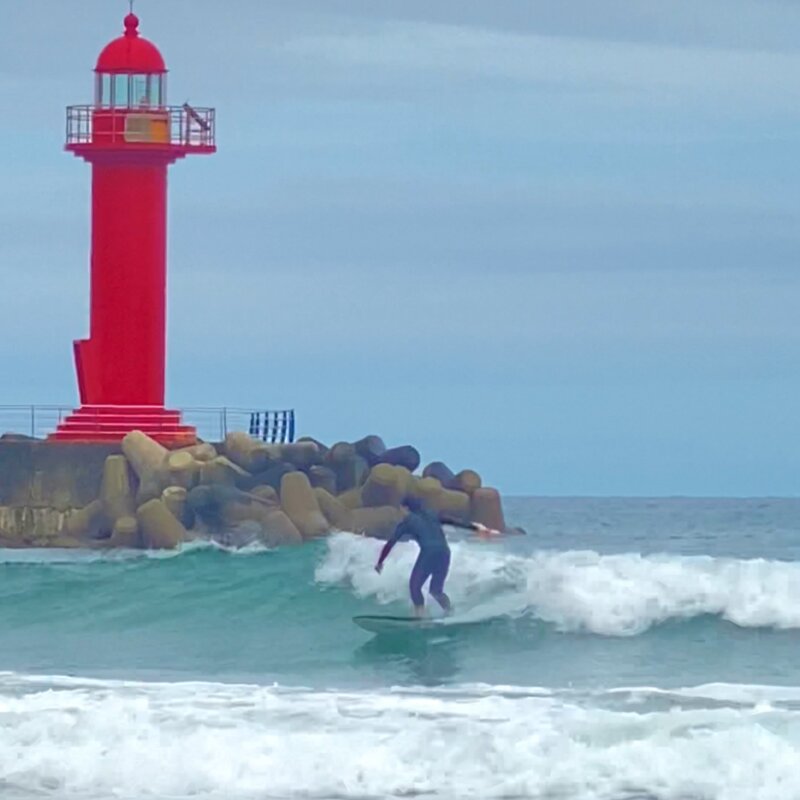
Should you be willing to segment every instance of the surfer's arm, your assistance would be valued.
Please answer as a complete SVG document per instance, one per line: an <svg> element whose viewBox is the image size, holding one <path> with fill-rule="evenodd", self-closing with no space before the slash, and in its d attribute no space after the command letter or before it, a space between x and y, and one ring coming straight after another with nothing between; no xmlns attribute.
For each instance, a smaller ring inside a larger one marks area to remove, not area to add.
<svg viewBox="0 0 800 800"><path fill-rule="evenodd" d="M376 564L375 568L377 572L381 572L384 562L389 555L393 548L403 536L405 531L402 523L400 523L391 537L386 542L382 549L377 563Z"/></svg>
<svg viewBox="0 0 800 800"><path fill-rule="evenodd" d="M472 522L468 522L445 516L439 517L441 523L450 526L466 530L471 530L483 536L500 535L500 531L488 528L480 523Z"/></svg>

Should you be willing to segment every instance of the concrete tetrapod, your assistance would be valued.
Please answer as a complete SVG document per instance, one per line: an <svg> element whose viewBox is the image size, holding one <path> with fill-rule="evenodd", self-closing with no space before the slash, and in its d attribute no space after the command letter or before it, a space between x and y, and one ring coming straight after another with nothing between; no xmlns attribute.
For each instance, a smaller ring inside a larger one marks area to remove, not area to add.
<svg viewBox="0 0 800 800"><path fill-rule="evenodd" d="M209 485L221 485L234 486L240 480L247 479L251 477L249 473L225 456L219 456L209 462L203 462L200 466L199 480L200 484Z"/></svg>
<svg viewBox="0 0 800 800"><path fill-rule="evenodd" d="M99 499L93 501L83 508L73 511L68 517L65 524L66 531L69 535L80 539L91 538L95 538L101 529L103 522L103 506Z"/></svg>
<svg viewBox="0 0 800 800"><path fill-rule="evenodd" d="M449 517L465 521L469 520L471 515L470 498L466 493L459 491L443 489L431 497L429 506L432 510Z"/></svg>
<svg viewBox="0 0 800 800"><path fill-rule="evenodd" d="M202 466L211 462L206 461L202 462L198 460L186 450L170 452L166 460L166 482L171 486L179 486L189 490L198 482Z"/></svg>
<svg viewBox="0 0 800 800"><path fill-rule="evenodd" d="M323 453L316 443L308 441L289 444L285 444L280 447L280 456L281 460L299 468L306 469L312 466L323 463Z"/></svg>
<svg viewBox="0 0 800 800"><path fill-rule="evenodd" d="M224 445L226 455L238 466L250 472L257 472L267 469L271 461L279 459L279 450L253 438L245 432L235 431L227 434Z"/></svg>
<svg viewBox="0 0 800 800"><path fill-rule="evenodd" d="M136 517L140 528L143 546L148 549L175 549L188 538L186 529L181 523L170 511L161 499L155 499L147 502L138 508Z"/></svg>
<svg viewBox="0 0 800 800"><path fill-rule="evenodd" d="M466 469L458 473L455 477L455 481L456 485L451 488L456 488L470 495L482 487L482 480L480 475L474 470Z"/></svg>
<svg viewBox="0 0 800 800"><path fill-rule="evenodd" d="M436 461L428 464L424 469L422 475L423 478L434 478L438 480L444 488L452 489L457 488L456 476L454 474L446 464L440 461Z"/></svg>
<svg viewBox="0 0 800 800"><path fill-rule="evenodd" d="M363 507L399 506L404 498L408 487L408 472L388 464L378 464L371 470L361 491Z"/></svg>
<svg viewBox="0 0 800 800"><path fill-rule="evenodd" d="M111 537L108 541L108 547L115 547L134 549L140 548L142 544L137 518L132 515L119 517L115 522L113 526Z"/></svg>
<svg viewBox="0 0 800 800"><path fill-rule="evenodd" d="M337 490L337 480L336 473L329 467L321 465L314 465L308 471L309 480L313 488L320 488L324 489L331 494L335 495Z"/></svg>
<svg viewBox="0 0 800 800"><path fill-rule="evenodd" d="M354 509L350 515L350 523L353 533L361 534L376 538L385 539L390 537L406 514L403 510L392 506L377 507Z"/></svg>
<svg viewBox="0 0 800 800"><path fill-rule="evenodd" d="M304 539L320 537L329 533L330 527L325 517L322 513L316 496L307 476L302 471L285 474L281 482L280 496L282 509L299 530Z"/></svg>
<svg viewBox="0 0 800 800"><path fill-rule="evenodd" d="M415 478L411 480L408 489L408 494L419 500L427 507L432 509L436 505L438 496L444 491L441 482L435 478L428 477L426 478Z"/></svg>
<svg viewBox="0 0 800 800"><path fill-rule="evenodd" d="M103 527L109 533L114 530L116 522L122 518L132 518L135 513L135 498L132 473L125 455L112 455L107 457L104 463L100 491L100 501L102 505Z"/></svg>
<svg viewBox="0 0 800 800"><path fill-rule="evenodd" d="M340 500L324 489L318 487L314 489L321 511L328 521L331 527L340 531L351 531L352 525L351 510L338 501Z"/></svg>
<svg viewBox="0 0 800 800"><path fill-rule="evenodd" d="M174 452L187 452L196 460L201 462L210 461L217 457L218 453L214 446L209 443L199 443L187 447L181 448Z"/></svg>
<svg viewBox="0 0 800 800"><path fill-rule="evenodd" d="M177 486L170 486L163 490L161 499L172 514L188 529L192 526L194 519L193 513L187 502L188 492L185 487Z"/></svg>
<svg viewBox="0 0 800 800"><path fill-rule="evenodd" d="M356 488L341 493L337 495L338 502L347 508L351 510L362 507L362 493L360 488Z"/></svg>
<svg viewBox="0 0 800 800"><path fill-rule="evenodd" d="M505 531L506 529L501 499L498 490L491 488L481 488L474 491L471 497L471 516L472 520L499 531Z"/></svg>
<svg viewBox="0 0 800 800"><path fill-rule="evenodd" d="M139 480L139 485L136 501L140 505L150 499L159 498L165 483L165 463L169 450L140 431L134 430L127 434L122 441L122 449L124 454Z"/></svg>
<svg viewBox="0 0 800 800"><path fill-rule="evenodd" d="M379 463L381 457L386 451L386 446L382 438L376 435L369 435L354 443L353 448L358 455L365 459L369 467L372 467Z"/></svg>
<svg viewBox="0 0 800 800"><path fill-rule="evenodd" d="M406 445L386 450L379 458L380 463L390 464L394 466L403 466L412 473L419 467L421 460L420 454L417 449L410 445Z"/></svg>

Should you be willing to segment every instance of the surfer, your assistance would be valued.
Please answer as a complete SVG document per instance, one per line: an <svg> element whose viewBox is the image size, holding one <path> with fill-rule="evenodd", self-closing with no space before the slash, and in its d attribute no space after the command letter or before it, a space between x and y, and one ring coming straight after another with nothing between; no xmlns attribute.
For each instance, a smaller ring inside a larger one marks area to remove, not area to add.
<svg viewBox="0 0 800 800"><path fill-rule="evenodd" d="M425 508L421 502L415 498L408 498L405 504L409 512L403 521L399 523L393 534L383 547L375 569L380 575L386 559L396 544L404 537L416 540L420 550L408 583L415 616L420 618L424 615L425 605L422 588L430 576L430 594L446 613L450 613L453 606L443 587L449 571L451 555L449 546L443 528L443 524L475 531L483 535L495 532L478 523L468 523L439 515Z"/></svg>

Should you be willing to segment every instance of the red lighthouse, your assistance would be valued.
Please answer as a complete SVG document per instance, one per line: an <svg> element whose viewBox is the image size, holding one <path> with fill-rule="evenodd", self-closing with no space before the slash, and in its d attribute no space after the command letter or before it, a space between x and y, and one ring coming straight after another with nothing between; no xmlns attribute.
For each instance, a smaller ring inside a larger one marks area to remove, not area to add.
<svg viewBox="0 0 800 800"><path fill-rule="evenodd" d="M66 149L92 166L91 302L89 338L73 343L81 407L64 420L51 438L72 441L114 441L136 428L167 444L195 441L195 429L182 424L179 412L165 409L167 167L189 154L207 155L215 152L215 114L213 109L166 105L166 65L157 47L138 34L139 19L132 13L124 18L124 34L108 44L99 56L95 71L95 105L68 107Z"/></svg>

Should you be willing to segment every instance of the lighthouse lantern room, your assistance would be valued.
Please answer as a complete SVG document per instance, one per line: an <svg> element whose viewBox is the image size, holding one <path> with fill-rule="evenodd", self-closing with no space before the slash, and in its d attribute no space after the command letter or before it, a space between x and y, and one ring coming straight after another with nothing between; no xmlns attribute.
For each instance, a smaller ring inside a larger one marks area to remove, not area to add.
<svg viewBox="0 0 800 800"><path fill-rule="evenodd" d="M139 18L130 12L124 21L124 34L107 45L100 54L95 71L95 104L68 107L66 149L89 163L92 169L92 196L89 337L73 343L80 406L60 424L52 439L66 441L116 441L135 428L168 445L195 441L195 430L181 422L179 412L165 409L167 187L167 167L188 155L215 153L215 109L167 105L165 62L157 47L139 34Z"/></svg>

